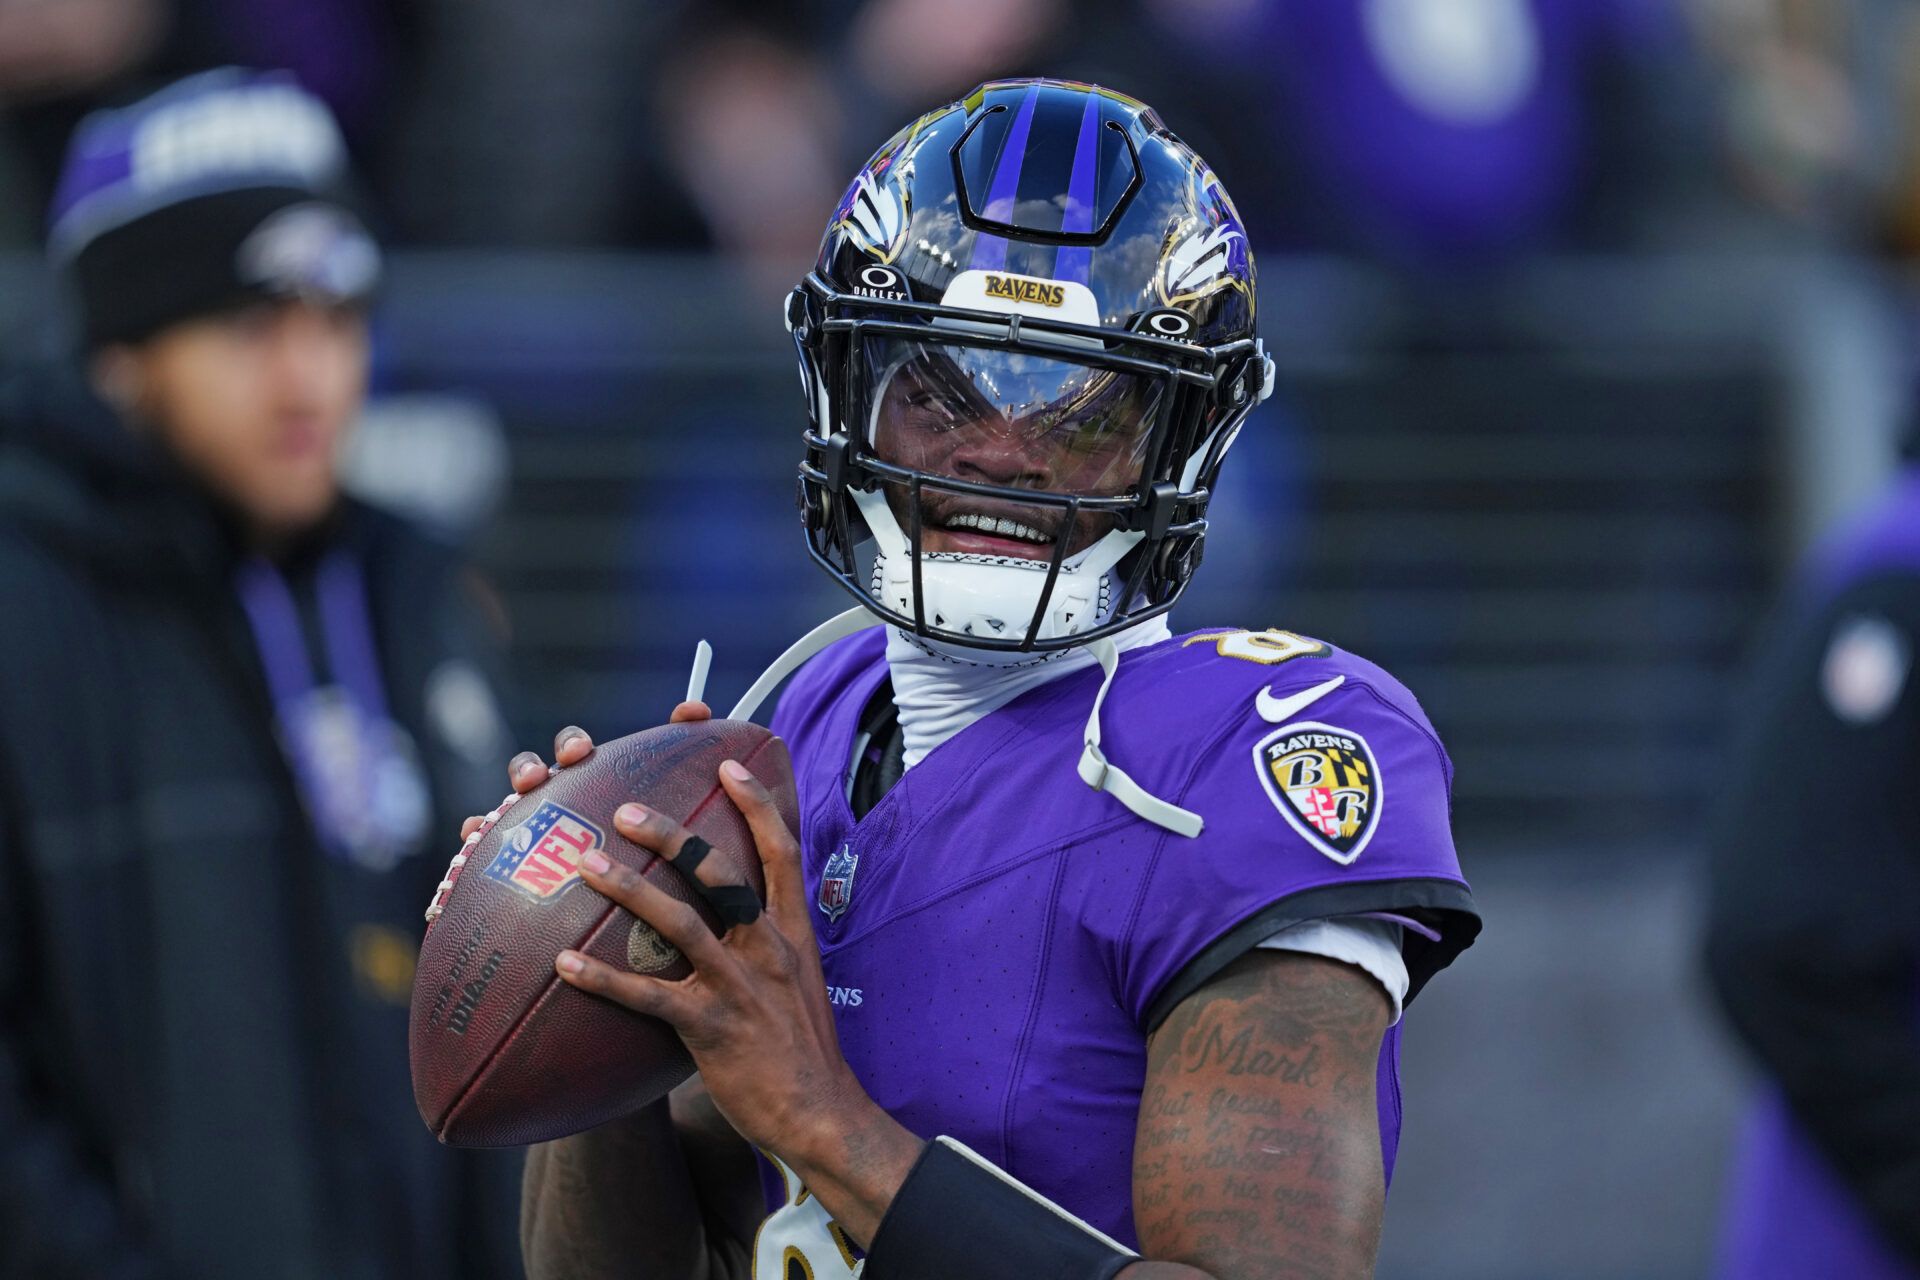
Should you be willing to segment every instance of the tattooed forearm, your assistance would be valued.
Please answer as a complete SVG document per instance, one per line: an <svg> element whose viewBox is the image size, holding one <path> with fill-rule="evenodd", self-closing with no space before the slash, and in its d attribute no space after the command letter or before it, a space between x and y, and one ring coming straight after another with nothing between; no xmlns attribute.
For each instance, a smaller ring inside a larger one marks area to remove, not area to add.
<svg viewBox="0 0 1920 1280"><path fill-rule="evenodd" d="M1355 968L1316 957L1257 951L1241 959L1176 1009L1150 1042L1148 1076L1138 1125L1133 1176L1135 1224L1148 1257L1191 1264L1222 1280L1250 1277L1349 1278L1369 1275L1378 1240L1384 1192L1374 1087L1378 1053L1390 1010L1378 984ZM1158 1273L1143 1263L1125 1274L1145 1280Z"/></svg>
<svg viewBox="0 0 1920 1280"><path fill-rule="evenodd" d="M852 1106L822 1113L837 1116L834 1125L811 1150L793 1151L794 1167L808 1189L831 1214L838 1228L863 1248L870 1244L885 1213L922 1151L924 1144L869 1098Z"/></svg>

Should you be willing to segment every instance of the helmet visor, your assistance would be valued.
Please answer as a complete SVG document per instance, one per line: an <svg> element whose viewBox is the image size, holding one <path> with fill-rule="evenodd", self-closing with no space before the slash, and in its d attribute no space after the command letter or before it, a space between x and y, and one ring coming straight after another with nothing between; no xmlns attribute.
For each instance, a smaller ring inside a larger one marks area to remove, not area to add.
<svg viewBox="0 0 1920 1280"><path fill-rule="evenodd" d="M1007 488L1090 498L1126 498L1137 494L1165 396L1165 379L1016 350L890 337L868 337L862 342L872 450L879 460L929 476Z"/></svg>

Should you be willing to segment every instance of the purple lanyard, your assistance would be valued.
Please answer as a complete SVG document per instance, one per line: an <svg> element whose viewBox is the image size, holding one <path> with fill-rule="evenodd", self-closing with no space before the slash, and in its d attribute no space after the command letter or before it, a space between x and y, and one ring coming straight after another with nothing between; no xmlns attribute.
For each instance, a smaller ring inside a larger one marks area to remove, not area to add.
<svg viewBox="0 0 1920 1280"><path fill-rule="evenodd" d="M315 575L322 635L332 675L371 722L387 720L387 708L362 571L356 559L336 550L323 559ZM316 683L293 593L283 575L265 559L256 557L242 565L236 579L242 604L248 616L277 713L283 725L298 702L315 689Z"/></svg>
<svg viewBox="0 0 1920 1280"><path fill-rule="evenodd" d="M306 713L317 684L293 592L283 575L263 558L254 558L240 567L236 586L253 631L274 706L279 735L318 835L330 853L357 859L364 854L350 814L340 812L337 794L326 785L327 776ZM333 678L360 713L361 736L353 768L360 777L359 796L372 796L387 758L379 735L388 723L386 702L361 569L356 559L338 551L327 554L317 569L316 584L322 636Z"/></svg>

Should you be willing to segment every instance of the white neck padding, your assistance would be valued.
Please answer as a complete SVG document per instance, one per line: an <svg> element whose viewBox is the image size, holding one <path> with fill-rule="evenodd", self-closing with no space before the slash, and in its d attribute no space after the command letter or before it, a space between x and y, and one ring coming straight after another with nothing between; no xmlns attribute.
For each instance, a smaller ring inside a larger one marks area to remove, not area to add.
<svg viewBox="0 0 1920 1280"><path fill-rule="evenodd" d="M886 655L905 743L905 766L910 769L956 734L1027 691L1095 665L1097 660L1089 645L1042 654L963 650L959 646L925 641L893 626L888 631ZM1157 617L1127 629L1113 638L1118 649L1131 649L1165 640L1170 634L1164 617Z"/></svg>

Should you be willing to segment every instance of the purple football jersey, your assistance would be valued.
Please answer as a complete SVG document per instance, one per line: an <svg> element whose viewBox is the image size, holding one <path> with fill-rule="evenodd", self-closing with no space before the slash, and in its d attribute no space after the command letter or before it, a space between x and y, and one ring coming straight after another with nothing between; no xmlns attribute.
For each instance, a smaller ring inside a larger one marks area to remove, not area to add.
<svg viewBox="0 0 1920 1280"><path fill-rule="evenodd" d="M1124 653L1102 716L1106 754L1155 795L1201 814L1206 829L1191 840L1148 823L1080 780L1075 769L1101 672L1090 667L1031 690L934 749L857 822L849 804L849 766L860 714L889 676L880 627L824 651L796 675L773 722L793 752L801 802L803 859L841 1046L861 1083L892 1116L918 1136L951 1135L1104 1232L1132 1245L1131 1161L1150 1033L1182 997L1277 929L1303 920L1368 912L1396 912L1431 924L1439 941L1406 930L1412 992L1468 944L1479 925L1449 834L1449 761L1412 694L1380 668L1329 646L1281 632L1208 631ZM766 1276L797 1248L821 1278L822 1246L854 1264L843 1237L783 1169L767 1176L772 1214L756 1246ZM1389 1173L1399 1130L1396 1027L1384 1045L1377 1077L1382 1138ZM1345 682L1292 715L1285 701L1338 675Z"/></svg>

